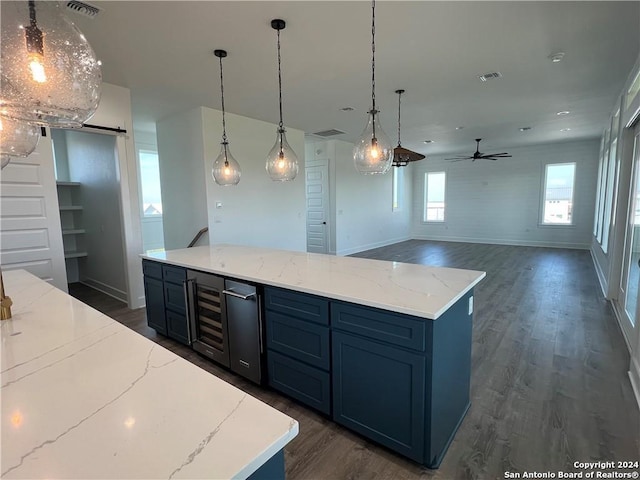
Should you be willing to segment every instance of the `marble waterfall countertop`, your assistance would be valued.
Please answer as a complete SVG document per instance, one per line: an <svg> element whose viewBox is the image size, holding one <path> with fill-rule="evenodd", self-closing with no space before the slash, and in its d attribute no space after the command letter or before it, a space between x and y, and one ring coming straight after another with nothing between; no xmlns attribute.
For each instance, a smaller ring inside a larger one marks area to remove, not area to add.
<svg viewBox="0 0 640 480"><path fill-rule="evenodd" d="M429 319L437 319L460 298L486 276L485 272L347 257L222 244L141 255L144 258L258 283L275 286Z"/></svg>
<svg viewBox="0 0 640 480"><path fill-rule="evenodd" d="M2 406L0 474L2 478L109 478L113 479L198 478L245 478L285 446L299 432L296 421L163 348L25 271L3 272L6 293L13 298L13 319L0 321L1 339L0 369Z"/></svg>

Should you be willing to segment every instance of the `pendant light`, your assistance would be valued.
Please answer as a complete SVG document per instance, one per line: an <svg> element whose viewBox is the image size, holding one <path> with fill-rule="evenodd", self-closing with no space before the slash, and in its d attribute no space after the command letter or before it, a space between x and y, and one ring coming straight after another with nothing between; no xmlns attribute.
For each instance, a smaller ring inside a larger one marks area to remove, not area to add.
<svg viewBox="0 0 640 480"><path fill-rule="evenodd" d="M359 172L363 174L383 174L388 172L391 166L393 158L393 150L392 143L382 129L380 125L378 116L379 112L376 108L375 95L375 0L372 0L372 85L372 107L368 114L368 122L353 152L355 168Z"/></svg>
<svg viewBox="0 0 640 480"><path fill-rule="evenodd" d="M298 159L295 153L289 145L286 139L283 123L282 106L282 87L281 64L280 41L280 31L284 29L286 25L285 21L280 19L275 19L271 21L271 27L277 31L278 72L279 92L279 113L280 117L275 144L267 156L266 165L266 170L273 181L290 181L294 179L298 172Z"/></svg>
<svg viewBox="0 0 640 480"><path fill-rule="evenodd" d="M226 50L215 50L214 55L219 58L220 70L220 80L223 132L222 136L221 149L220 153L213 163L212 170L212 175L215 182L219 185L224 186L236 185L240 182L241 171L239 163L233 157L230 151L226 133L225 108L224 97L223 74L222 59L227 56Z"/></svg>
<svg viewBox="0 0 640 480"><path fill-rule="evenodd" d="M2 2L2 23L1 46L2 70L0 92L0 111L3 116L39 124L57 127L79 127L94 114L99 102L101 93L101 69L100 64L86 38L62 12L62 7L57 2L28 0L22 1Z"/></svg>
<svg viewBox="0 0 640 480"><path fill-rule="evenodd" d="M401 146L401 96L406 90L400 89L395 91L398 95L398 144L394 151L393 163L391 164L395 167L400 167L407 166L409 162L421 160L425 158L425 156L416 152L406 149Z"/></svg>
<svg viewBox="0 0 640 480"><path fill-rule="evenodd" d="M1 168L4 168L9 162L11 157L26 157L34 151L40 137L40 127L29 123L0 116L0 150Z"/></svg>

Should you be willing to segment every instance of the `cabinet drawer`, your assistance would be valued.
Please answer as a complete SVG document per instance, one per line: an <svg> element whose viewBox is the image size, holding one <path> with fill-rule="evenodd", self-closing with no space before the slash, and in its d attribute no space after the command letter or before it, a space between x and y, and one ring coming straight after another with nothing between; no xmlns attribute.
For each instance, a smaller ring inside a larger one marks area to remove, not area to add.
<svg viewBox="0 0 640 480"><path fill-rule="evenodd" d="M269 287L265 289L265 308L271 310L283 313L304 320L325 325L329 325L329 303L327 299L307 294L286 290Z"/></svg>
<svg viewBox="0 0 640 480"><path fill-rule="evenodd" d="M170 282L182 285L181 284L186 278L186 269L181 267L177 267L166 265L162 265L163 274L163 278L165 282Z"/></svg>
<svg viewBox="0 0 640 480"><path fill-rule="evenodd" d="M315 368L270 350L267 352L268 366L268 380L271 387L288 395L297 400L328 415L331 413L331 402L330 379L329 373Z"/></svg>
<svg viewBox="0 0 640 480"><path fill-rule="evenodd" d="M156 278L162 280L162 266L160 263L146 260L142 260L143 274L148 277Z"/></svg>
<svg viewBox="0 0 640 480"><path fill-rule="evenodd" d="M188 336L188 332L187 319L185 315L167 310L166 313L167 328L167 332L168 336L187 345L189 341Z"/></svg>
<svg viewBox="0 0 640 480"><path fill-rule="evenodd" d="M174 284L165 282L164 285L164 293L165 307L183 315L185 315L186 311L185 297L183 285Z"/></svg>
<svg viewBox="0 0 640 480"><path fill-rule="evenodd" d="M339 302L332 302L331 307L332 325L337 329L343 330L391 344L423 352L426 347L426 339L427 329L431 327L431 320L427 320L367 307Z"/></svg>
<svg viewBox="0 0 640 480"><path fill-rule="evenodd" d="M330 366L330 357L329 328L273 312L267 311L266 316L267 347L290 356L314 366L328 370Z"/></svg>

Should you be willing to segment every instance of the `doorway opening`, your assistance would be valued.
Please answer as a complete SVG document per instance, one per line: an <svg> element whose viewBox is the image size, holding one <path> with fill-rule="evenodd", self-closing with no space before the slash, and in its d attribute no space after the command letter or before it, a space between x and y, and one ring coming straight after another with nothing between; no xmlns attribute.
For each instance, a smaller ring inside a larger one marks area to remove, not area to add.
<svg viewBox="0 0 640 480"><path fill-rule="evenodd" d="M117 135L79 130L52 129L54 161L68 284L80 282L127 303L128 297L125 245L121 199L121 177L119 169Z"/></svg>

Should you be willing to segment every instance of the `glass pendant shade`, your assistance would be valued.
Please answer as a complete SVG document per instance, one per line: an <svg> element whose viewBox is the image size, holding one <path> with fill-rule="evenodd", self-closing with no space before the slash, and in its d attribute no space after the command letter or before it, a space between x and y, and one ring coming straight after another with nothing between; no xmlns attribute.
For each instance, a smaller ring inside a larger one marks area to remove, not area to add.
<svg viewBox="0 0 640 480"><path fill-rule="evenodd" d="M218 185L225 186L236 185L239 183L241 175L241 171L239 163L235 160L231 153L227 142L223 142L221 145L221 149L220 153L213 163L212 170L212 175L214 180Z"/></svg>
<svg viewBox="0 0 640 480"><path fill-rule="evenodd" d="M55 127L79 127L94 114L98 106L101 94L101 66L86 38L64 14L58 2L42 1L13 1L1 3L1 57L2 67L0 91L0 112L4 116Z"/></svg>
<svg viewBox="0 0 640 480"><path fill-rule="evenodd" d="M276 141L274 146L268 154L266 164L266 170L273 181L290 181L294 179L298 172L298 158L287 142L284 128L278 128Z"/></svg>
<svg viewBox="0 0 640 480"><path fill-rule="evenodd" d="M380 125L377 111L369 112L367 124L358 142L355 146L353 152L355 168L359 173L366 174L384 174L388 172L392 164L394 153L394 149L390 140L383 131Z"/></svg>
<svg viewBox="0 0 640 480"><path fill-rule="evenodd" d="M40 137L40 127L25 122L3 117L0 117L0 154L3 158L4 164L4 156L25 157L31 154L35 149Z"/></svg>

